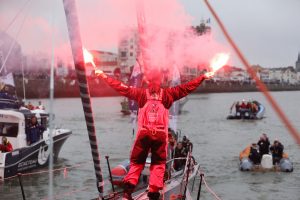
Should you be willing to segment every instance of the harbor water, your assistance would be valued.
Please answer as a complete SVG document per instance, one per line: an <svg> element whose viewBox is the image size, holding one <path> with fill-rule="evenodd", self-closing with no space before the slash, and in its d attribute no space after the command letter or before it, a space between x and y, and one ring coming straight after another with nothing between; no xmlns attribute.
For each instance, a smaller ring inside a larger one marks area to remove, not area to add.
<svg viewBox="0 0 300 200"><path fill-rule="evenodd" d="M194 145L193 155L200 164L207 183L221 199L234 200L272 200L276 199L295 200L300 200L300 147L295 142L285 127L261 93L257 92L247 93L226 93L194 94L189 96L189 100L183 108L183 112L178 119L178 128L182 131L182 135L187 135ZM54 103L55 121L57 127L71 129L73 134L62 147L59 160L54 165L55 169L61 169L54 172L54 199L91 199L97 196L96 182L91 153L81 102L79 98L68 98L64 99L55 99ZM99 149L101 154L101 164L104 177L108 179L108 171L104 156L109 155L111 166L115 166L129 156L131 146L134 139L129 116L123 116L120 110L122 97L107 97L105 98L93 98L92 102L96 126ZM279 139L285 147L285 151L294 163L294 169L293 173L275 172L240 172L239 167L239 153L248 145L257 141L262 133L267 133L272 143L275 138ZM260 101L266 108L266 118L256 121L226 120L230 108L233 102L242 99L250 99ZM274 97L297 130L300 131L300 91L292 92L271 92ZM48 173L26 175L22 177L26 199L48 199ZM21 189L16 178L0 183L0 199L7 200L22 199ZM201 199L215 199L202 184ZM196 197L199 183L199 177L194 188L193 196ZM107 181L105 185L106 190L110 190L111 186ZM48 100L42 99L43 103L47 108ZM37 105L37 100L30 101Z"/></svg>

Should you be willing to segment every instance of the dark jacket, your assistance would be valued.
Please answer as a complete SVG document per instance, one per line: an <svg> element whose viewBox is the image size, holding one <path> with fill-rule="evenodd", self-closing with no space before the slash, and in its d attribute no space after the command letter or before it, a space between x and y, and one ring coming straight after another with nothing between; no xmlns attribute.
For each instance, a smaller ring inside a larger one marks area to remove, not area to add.
<svg viewBox="0 0 300 200"><path fill-rule="evenodd" d="M264 139L260 139L257 144L259 147L259 149L261 156L265 154L269 154L269 148L270 144L269 139L263 140Z"/></svg>
<svg viewBox="0 0 300 200"><path fill-rule="evenodd" d="M273 158L282 158L283 154L284 146L280 143L279 142L277 146L273 145L270 147L270 150L272 153Z"/></svg>
<svg viewBox="0 0 300 200"><path fill-rule="evenodd" d="M258 150L252 147L250 149L249 159L255 164L260 164L261 158L261 156Z"/></svg>
<svg viewBox="0 0 300 200"><path fill-rule="evenodd" d="M173 102L182 98L186 96L193 91L202 83L204 79L205 79L203 74L187 83L176 86L177 87L165 88L163 89L162 102L165 108L169 109L172 105ZM122 95L134 100L136 100L139 106L139 109L143 107L147 101L146 89L144 88L134 88L130 87L119 81L110 77L105 77L107 78L100 77L109 85L117 91Z"/></svg>
<svg viewBox="0 0 300 200"><path fill-rule="evenodd" d="M30 124L31 125L27 126L26 131L26 139L29 144L30 144L34 143L38 141L42 138L42 134L45 129L44 127L38 124L34 125Z"/></svg>
<svg viewBox="0 0 300 200"><path fill-rule="evenodd" d="M184 168L186 161L185 159L175 159L174 162L174 168L177 172L178 171ZM182 148L180 149L176 147L175 149L175 153L174 158L186 158L187 154L185 148Z"/></svg>

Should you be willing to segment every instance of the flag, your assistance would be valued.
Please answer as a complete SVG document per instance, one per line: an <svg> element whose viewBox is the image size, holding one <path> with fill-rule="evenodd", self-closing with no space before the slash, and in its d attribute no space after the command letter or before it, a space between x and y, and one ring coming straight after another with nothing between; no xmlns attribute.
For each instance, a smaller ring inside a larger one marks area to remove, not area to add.
<svg viewBox="0 0 300 200"><path fill-rule="evenodd" d="M15 87L14 79L13 78L13 74L11 73L8 74L4 76L1 76L0 79L0 84L3 84L9 86Z"/></svg>
<svg viewBox="0 0 300 200"><path fill-rule="evenodd" d="M0 109L6 109L10 108L15 109L19 108L19 103L18 105L17 99L15 87L15 85L12 73L10 73L8 74L0 77Z"/></svg>
<svg viewBox="0 0 300 200"><path fill-rule="evenodd" d="M133 68L133 70L131 76L129 80L129 85L136 88L141 87L143 78L143 74L141 70L141 67L138 61L138 59ZM138 105L136 101L131 99L128 99L129 109L131 112L131 116L130 114L132 127L133 133L133 137L136 131L136 129L138 110Z"/></svg>
<svg viewBox="0 0 300 200"><path fill-rule="evenodd" d="M131 76L129 80L129 85L135 88L141 87L142 83L143 75L141 71L141 67L138 62L136 62L133 68L133 70ZM129 99L129 109L132 111L136 111L138 110L138 106L136 101Z"/></svg>

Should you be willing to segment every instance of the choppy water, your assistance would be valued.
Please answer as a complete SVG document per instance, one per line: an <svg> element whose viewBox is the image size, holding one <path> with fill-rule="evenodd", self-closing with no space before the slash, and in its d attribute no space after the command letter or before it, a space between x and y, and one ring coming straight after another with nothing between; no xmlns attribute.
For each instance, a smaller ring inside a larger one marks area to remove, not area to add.
<svg viewBox="0 0 300 200"><path fill-rule="evenodd" d="M188 102L184 107L184 112L179 118L178 127L194 142L194 155L204 171L207 182L216 193L223 199L238 200L242 199L253 200L257 199L261 200L282 199L293 200L300 199L300 146L296 145L280 120L274 113L261 93L246 93L197 94L191 95ZM67 176L61 171L54 173L54 192L57 199L90 199L97 196L94 171L91 159L90 149L80 99L57 99L54 104L57 126L70 129L74 132L62 148L59 161L55 164L55 168L80 165L68 171ZM102 166L104 177L108 176L106 162L103 155L109 155L112 167L124 159L128 158L132 140L131 125L128 117L124 117L120 112L120 105L121 97L113 97L111 98L94 98L92 102L96 124L98 140L102 157ZM290 156L294 163L294 173L271 172L265 173L241 172L238 168L238 153L250 143L256 142L262 132L267 133L272 141L277 137L284 144L285 150ZM244 99L255 99L263 103L266 107L266 118L259 121L244 121L226 120L232 101ZM272 94L288 115L293 124L300 130L300 92L274 92ZM23 177L27 199L46 199L48 192L48 173ZM20 188L16 179L0 184L0 199L22 199ZM201 199L213 199L206 189L202 187ZM109 189L111 185L104 186Z"/></svg>

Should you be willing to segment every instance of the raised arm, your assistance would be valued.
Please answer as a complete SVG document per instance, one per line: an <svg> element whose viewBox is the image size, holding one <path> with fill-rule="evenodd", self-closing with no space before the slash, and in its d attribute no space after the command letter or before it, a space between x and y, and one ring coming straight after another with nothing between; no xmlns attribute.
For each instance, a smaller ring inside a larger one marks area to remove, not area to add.
<svg viewBox="0 0 300 200"><path fill-rule="evenodd" d="M205 79L209 79L213 77L214 73L213 72L209 72L202 75L192 80L187 83L179 85L175 87L169 88L166 89L166 92L170 94L173 98L174 101L178 100L186 96L195 90Z"/></svg>
<svg viewBox="0 0 300 200"><path fill-rule="evenodd" d="M103 80L110 86L122 95L127 97L131 99L138 100L138 96L139 97L142 90L137 88L133 88L125 84L120 81L107 76L102 70L97 69L96 71L95 69L95 74Z"/></svg>

